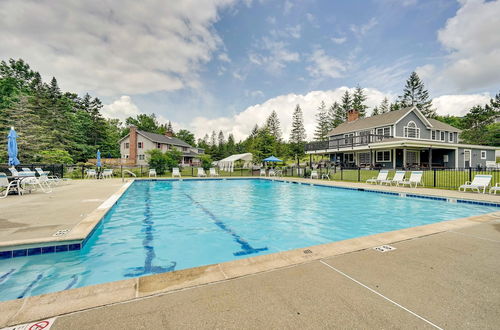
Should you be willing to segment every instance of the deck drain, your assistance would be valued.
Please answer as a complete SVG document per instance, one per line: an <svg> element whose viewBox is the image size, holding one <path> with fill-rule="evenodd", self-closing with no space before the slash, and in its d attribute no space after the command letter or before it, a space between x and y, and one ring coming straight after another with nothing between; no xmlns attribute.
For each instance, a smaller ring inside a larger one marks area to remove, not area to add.
<svg viewBox="0 0 500 330"><path fill-rule="evenodd" d="M382 252L382 253L391 251L396 250L396 248L389 245L381 245L383 246L374 247L373 249L377 251Z"/></svg>
<svg viewBox="0 0 500 330"><path fill-rule="evenodd" d="M69 233L70 229L65 229L63 230L59 230L55 232L52 236L57 236L55 237L63 236Z"/></svg>
<svg viewBox="0 0 500 330"><path fill-rule="evenodd" d="M309 249L307 249L302 252L305 254L310 254L313 252Z"/></svg>

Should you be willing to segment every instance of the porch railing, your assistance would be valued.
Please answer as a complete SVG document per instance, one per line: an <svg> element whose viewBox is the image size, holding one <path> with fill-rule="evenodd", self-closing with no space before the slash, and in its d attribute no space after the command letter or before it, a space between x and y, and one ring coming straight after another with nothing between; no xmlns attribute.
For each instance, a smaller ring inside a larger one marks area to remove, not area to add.
<svg viewBox="0 0 500 330"><path fill-rule="evenodd" d="M333 149L349 148L353 148L357 146L361 146L371 144L369 143L381 142L390 138L393 138L393 136L389 135L365 134L367 135L347 136L340 138L335 138L328 141L317 141L305 144L305 151L315 151Z"/></svg>

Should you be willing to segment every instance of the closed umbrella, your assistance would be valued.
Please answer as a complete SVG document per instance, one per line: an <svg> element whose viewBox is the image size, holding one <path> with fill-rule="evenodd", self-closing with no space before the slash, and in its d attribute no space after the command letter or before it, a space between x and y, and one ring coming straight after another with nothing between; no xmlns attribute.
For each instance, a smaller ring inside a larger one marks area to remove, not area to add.
<svg viewBox="0 0 500 330"><path fill-rule="evenodd" d="M96 163L97 167L101 167L101 153L99 149L97 152L97 161Z"/></svg>
<svg viewBox="0 0 500 330"><path fill-rule="evenodd" d="M20 162L17 157L18 156L17 137L16 131L14 129L12 126L8 136L8 143L7 147L8 153L8 165L11 166L15 166L20 164Z"/></svg>

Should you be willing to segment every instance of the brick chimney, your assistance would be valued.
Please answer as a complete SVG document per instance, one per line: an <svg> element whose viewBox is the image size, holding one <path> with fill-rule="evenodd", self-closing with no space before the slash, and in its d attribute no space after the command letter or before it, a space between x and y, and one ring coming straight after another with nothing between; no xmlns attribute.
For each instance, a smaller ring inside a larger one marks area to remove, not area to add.
<svg viewBox="0 0 500 330"><path fill-rule="evenodd" d="M359 119L359 111L354 109L352 109L348 111L347 122L351 122L355 121Z"/></svg>
<svg viewBox="0 0 500 330"><path fill-rule="evenodd" d="M132 124L129 128L130 131L129 136L129 149L130 147L129 158L131 160L133 160L134 164L136 163L137 159L137 127L133 125Z"/></svg>

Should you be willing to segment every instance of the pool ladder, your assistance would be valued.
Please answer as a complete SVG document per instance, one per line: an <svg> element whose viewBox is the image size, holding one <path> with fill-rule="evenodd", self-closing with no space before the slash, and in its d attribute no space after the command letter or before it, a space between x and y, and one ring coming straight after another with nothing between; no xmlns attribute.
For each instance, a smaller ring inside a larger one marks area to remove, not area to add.
<svg viewBox="0 0 500 330"><path fill-rule="evenodd" d="M128 170L123 170L122 173L122 182L126 181L124 180L124 176L126 172L127 173L132 176L135 177L136 177L136 174Z"/></svg>

